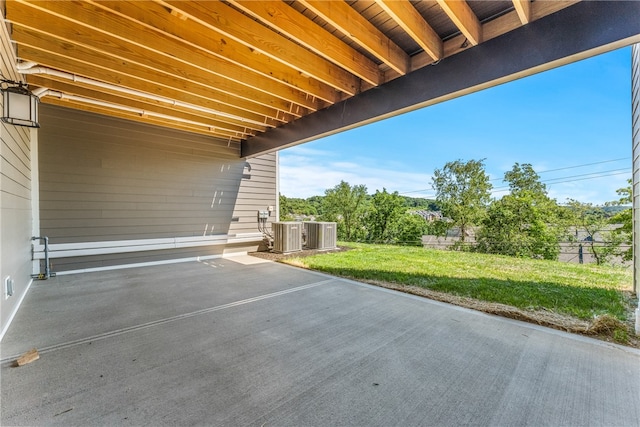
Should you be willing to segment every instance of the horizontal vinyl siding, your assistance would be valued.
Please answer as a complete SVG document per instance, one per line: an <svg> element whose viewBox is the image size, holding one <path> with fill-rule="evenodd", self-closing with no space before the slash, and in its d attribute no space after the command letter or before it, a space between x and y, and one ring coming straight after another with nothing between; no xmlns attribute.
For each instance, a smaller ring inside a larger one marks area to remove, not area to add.
<svg viewBox="0 0 640 427"><path fill-rule="evenodd" d="M233 214L237 221L231 223L230 233L244 233L254 231L256 226L257 212L260 210L266 210L270 206L276 207L276 197L275 199L277 185L276 178L276 153L270 153L248 161L252 167L245 169L245 178L241 182L240 187ZM272 212L270 219L272 222L276 217L276 212Z"/></svg>
<svg viewBox="0 0 640 427"><path fill-rule="evenodd" d="M6 329L21 300L25 294L31 281L31 272L32 268L31 257L32 218L31 197L32 180L31 161L31 129L0 122L0 291L0 338ZM16 81L20 80L15 71L15 61L5 25L0 28L0 71L3 77ZM14 282L14 295L5 299L4 280L9 276ZM0 110L2 107L2 100L0 96Z"/></svg>
<svg viewBox="0 0 640 427"><path fill-rule="evenodd" d="M247 160L239 158L239 146L221 140L44 104L41 109L42 128L39 139L40 219L42 234L49 237L52 244L215 235L257 232L257 211L276 204L276 162L273 154ZM188 257L200 254L213 255L223 252L224 247L87 257L54 260L58 270L85 268L121 263L153 261L175 257ZM255 249L255 245L245 245L245 250Z"/></svg>
<svg viewBox="0 0 640 427"><path fill-rule="evenodd" d="M640 254L640 155L640 44L635 44L632 49L632 135L633 157L633 215L634 266L634 288L636 293L640 292L640 257L637 255Z"/></svg>

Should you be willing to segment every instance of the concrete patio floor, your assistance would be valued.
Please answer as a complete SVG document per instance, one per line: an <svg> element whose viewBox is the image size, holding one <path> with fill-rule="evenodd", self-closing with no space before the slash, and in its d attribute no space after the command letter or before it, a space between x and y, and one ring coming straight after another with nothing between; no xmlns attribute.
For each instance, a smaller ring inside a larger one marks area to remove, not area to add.
<svg viewBox="0 0 640 427"><path fill-rule="evenodd" d="M640 351L631 349L303 270L246 257L62 276L34 283L1 345L1 425L241 425L264 426L514 425L640 426ZM34 347L40 350L40 359L23 367L13 367L16 356Z"/></svg>

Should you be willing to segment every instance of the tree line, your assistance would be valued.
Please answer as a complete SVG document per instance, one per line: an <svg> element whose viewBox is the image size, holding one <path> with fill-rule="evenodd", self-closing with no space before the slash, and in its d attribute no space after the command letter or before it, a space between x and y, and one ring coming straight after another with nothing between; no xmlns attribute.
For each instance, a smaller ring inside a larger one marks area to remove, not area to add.
<svg viewBox="0 0 640 427"><path fill-rule="evenodd" d="M606 204L605 208L569 198L563 206L549 196L546 186L530 164L515 163L512 169L504 174L503 181L508 185L509 193L501 198L491 198L492 185L483 160L451 161L433 172L432 185L436 195L435 200L401 196L396 192L390 193L385 189L369 196L365 185L351 185L345 181L326 191L324 196L315 196L308 199L296 199L280 196L280 220L290 220L294 214L313 216L316 220L337 222L339 240L399 244L419 244L423 234L445 235L455 229L459 237L454 249L523 257L554 260L559 257L561 242L573 242L592 255L597 264L603 264L617 257L624 260L632 259L632 209L627 207L632 201L631 183L617 191L619 198ZM428 223L415 210L440 211L441 217Z"/></svg>
<svg viewBox="0 0 640 427"><path fill-rule="evenodd" d="M431 211L440 211L440 207L435 200L402 196L396 192L390 193L385 189L368 195L366 185L352 185L342 180L338 185L325 191L325 196L313 196L306 199L286 197L280 194L280 221L312 218L318 221L336 222L338 226L338 239L346 241L358 241L374 243L420 245L422 235L429 233L429 225L422 216L411 213L418 210Z"/></svg>

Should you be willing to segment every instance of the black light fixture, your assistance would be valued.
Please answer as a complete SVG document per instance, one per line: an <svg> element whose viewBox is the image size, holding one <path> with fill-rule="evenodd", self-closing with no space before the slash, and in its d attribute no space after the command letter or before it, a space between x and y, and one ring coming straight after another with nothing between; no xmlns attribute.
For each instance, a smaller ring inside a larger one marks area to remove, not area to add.
<svg viewBox="0 0 640 427"><path fill-rule="evenodd" d="M10 80L2 79L0 81L2 84L1 89L3 100L3 112L0 121L14 125L36 128L40 127L37 121L38 117L38 108L39 98L30 92L26 83L16 82Z"/></svg>

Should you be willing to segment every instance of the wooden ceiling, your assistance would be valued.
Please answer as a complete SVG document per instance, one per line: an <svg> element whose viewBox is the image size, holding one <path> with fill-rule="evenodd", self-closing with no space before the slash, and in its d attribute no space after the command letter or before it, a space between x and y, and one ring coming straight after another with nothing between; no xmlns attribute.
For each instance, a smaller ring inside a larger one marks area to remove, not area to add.
<svg viewBox="0 0 640 427"><path fill-rule="evenodd" d="M150 1L37 1L7 0L5 13L22 71L32 90L42 95L42 102L205 134L236 142L244 141L353 97L566 8L577 1L528 1L395 0L195 1L162 0Z"/></svg>

